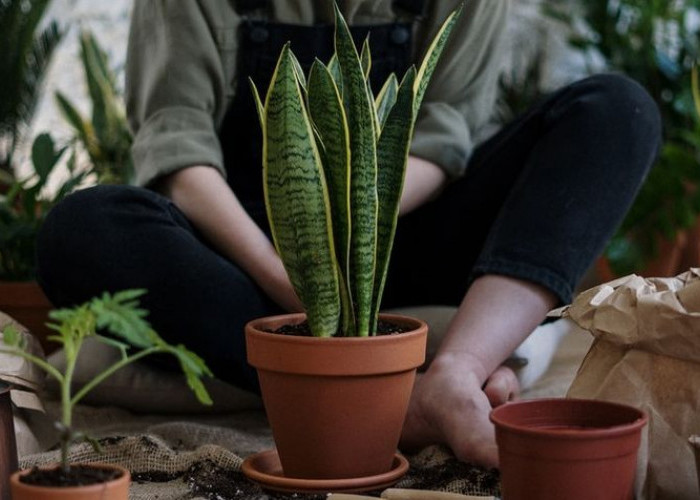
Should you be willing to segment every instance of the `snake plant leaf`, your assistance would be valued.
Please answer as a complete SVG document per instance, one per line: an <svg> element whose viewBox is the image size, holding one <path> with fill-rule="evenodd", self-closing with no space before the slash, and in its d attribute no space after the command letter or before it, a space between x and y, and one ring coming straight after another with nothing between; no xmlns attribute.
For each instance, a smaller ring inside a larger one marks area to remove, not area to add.
<svg viewBox="0 0 700 500"><path fill-rule="evenodd" d="M454 11L446 18L441 27L428 48L420 66L417 75L414 85L415 89L414 110L417 112L421 104L430 79L437 64L443 49L454 26L457 20L461 15L465 4L461 4L459 8Z"/></svg>
<svg viewBox="0 0 700 500"><path fill-rule="evenodd" d="M261 126L263 129L265 125L264 116L264 106L262 102L257 88L253 80L249 76L249 82L253 96L256 107L257 115Z"/></svg>
<svg viewBox="0 0 700 500"><path fill-rule="evenodd" d="M383 86L375 100L375 107L377 114L378 122L380 133L384 126L390 110L396 101L398 89L399 87L396 76L393 72Z"/></svg>
<svg viewBox="0 0 700 500"><path fill-rule="evenodd" d="M362 46L360 54L360 62L365 79L367 83L367 89L371 101L373 104L375 100L369 78L372 64L370 47L369 42L369 34L365 39ZM376 107L372 106L372 112L375 126L374 127L378 139L380 127L379 126L379 119L377 114Z"/></svg>
<svg viewBox="0 0 700 500"><path fill-rule="evenodd" d="M306 309L310 329L314 336L332 336L337 332L340 314L338 271L330 217L330 203L321 160L305 105L288 43L282 50L266 97L263 134L263 178L264 196L274 243L295 289Z"/></svg>
<svg viewBox="0 0 700 500"><path fill-rule="evenodd" d="M350 291L345 278L347 275L347 268L344 268L342 261L337 254L338 265L337 270L338 274L341 308L340 331L340 336L353 336L355 331L354 312L350 299ZM327 158L325 147L316 127L314 125L314 134L323 166L326 173L329 162ZM339 245L335 243L336 251ZM330 189L329 190L329 199L331 198ZM332 221L333 226L335 226L335 221Z"/></svg>
<svg viewBox="0 0 700 500"><path fill-rule="evenodd" d="M389 265L391 251L398 219L400 197L402 192L406 166L415 122L414 95L414 86L417 70L412 66L406 73L396 96L396 101L389 113L377 144L378 176L377 184L379 199L379 205L377 249L377 272L374 291L372 321L375 329Z"/></svg>
<svg viewBox="0 0 700 500"><path fill-rule="evenodd" d="M360 58L361 65L365 80L369 80L372 62L371 58L371 54L369 42L369 36L367 36L364 41L361 49Z"/></svg>
<svg viewBox="0 0 700 500"><path fill-rule="evenodd" d="M365 79L367 82L367 90L369 94L371 102L375 102L372 88L369 81L372 62L371 59L371 54L369 42L369 36L367 36L363 43L360 55L360 61ZM375 132L378 139L380 128L379 119L376 108L374 105L372 111L375 127Z"/></svg>
<svg viewBox="0 0 700 500"><path fill-rule="evenodd" d="M351 302L346 280L342 279L342 275L347 276L349 271L351 220L350 219L350 168L351 154L349 146L350 141L347 121L342 100L331 72L318 58L311 67L308 83L308 103L309 113L323 148L322 158L330 202L334 237L338 263L341 273L340 293L342 310L341 329L344 336L351 330L354 322Z"/></svg>
<svg viewBox="0 0 700 500"><path fill-rule="evenodd" d="M340 95L343 96L343 88L342 75L340 71L340 67L337 55L335 52L329 61L329 62L327 67L332 75L338 89Z"/></svg>
<svg viewBox="0 0 700 500"><path fill-rule="evenodd" d="M357 51L347 25L340 12L335 4L336 29L335 34L335 46L342 76L344 91L343 97L350 135L351 163L351 240L349 285L355 310L356 336L369 336L376 260L377 217L378 205L376 186L377 172L375 118L374 103L371 99L368 86Z"/></svg>
<svg viewBox="0 0 700 500"><path fill-rule="evenodd" d="M306 91L307 84L305 75L303 70L298 60L292 51L290 49L289 54L293 63L293 67L299 83L304 91L305 93Z"/></svg>

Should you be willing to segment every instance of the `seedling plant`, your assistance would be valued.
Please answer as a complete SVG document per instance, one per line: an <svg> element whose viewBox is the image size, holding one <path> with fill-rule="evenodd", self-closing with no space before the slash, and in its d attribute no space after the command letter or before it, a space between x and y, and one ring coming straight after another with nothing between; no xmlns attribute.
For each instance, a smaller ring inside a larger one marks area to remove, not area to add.
<svg viewBox="0 0 700 500"><path fill-rule="evenodd" d="M139 297L144 294L145 290L125 290L113 294L105 293L75 307L54 310L49 314L53 322L47 325L58 333L48 338L60 344L65 351L66 365L62 372L42 358L28 352L25 338L13 324L3 330L4 347L0 347L0 352L16 355L36 365L57 381L60 387L61 403L61 418L57 425L60 432L61 467L66 474L70 469L68 451L71 444L81 440L86 440L99 450L97 441L76 430L72 426L74 408L92 389L123 367L154 354L171 354L177 359L189 386L201 403L209 405L213 402L202 382L202 377L213 375L202 359L182 345L170 345L155 332L146 320L147 311L139 307ZM107 367L73 394L72 382L82 345L87 338L93 338L120 351L121 356L119 360Z"/></svg>

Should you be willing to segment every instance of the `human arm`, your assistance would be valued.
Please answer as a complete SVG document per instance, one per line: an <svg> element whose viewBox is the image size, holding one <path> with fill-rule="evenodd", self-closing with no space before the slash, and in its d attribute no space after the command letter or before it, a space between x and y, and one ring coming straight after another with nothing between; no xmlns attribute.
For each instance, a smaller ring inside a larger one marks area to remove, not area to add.
<svg viewBox="0 0 700 500"><path fill-rule="evenodd" d="M234 58L236 37L224 37L219 27L226 26L230 31L240 21L229 3L204 0L144 0L134 4L128 50L126 73L126 101L130 124L135 134L133 152L138 184L156 189L170 198L221 255L241 266L269 296L287 310L298 311L301 307L272 244L245 211L225 181L221 147L216 130L226 105Z"/></svg>
<svg viewBox="0 0 700 500"><path fill-rule="evenodd" d="M427 50L427 45L437 32L442 22L450 13L461 5L463 10L454 27L428 86L418 114L410 154L428 161L442 168L450 180L463 175L475 146L493 131L492 122L505 52L506 21L510 0L474 0L465 3L460 0L447 0L439 2L430 2L425 20L419 22L416 41L416 60Z"/></svg>
<svg viewBox="0 0 700 500"><path fill-rule="evenodd" d="M223 256L236 263L277 303L286 310L297 312L303 310L303 306L296 295L281 261L272 244L267 237L246 212L219 172L209 166L193 166L175 172L164 178L159 184L159 190L165 195L170 198L203 235Z"/></svg>
<svg viewBox="0 0 700 500"><path fill-rule="evenodd" d="M430 444L442 443L448 445L460 460L491 466L497 465L497 452L493 426L487 418L491 409L518 394L518 383L512 371L500 365L541 321L557 299L550 291L532 283L496 275L485 275L473 282L465 296L432 363L420 378L414 390L401 442L403 449L415 449ZM504 32L507 1L490 2L474 0L453 33L455 43L429 88L411 153L441 166L449 177L460 175L465 167L480 128L487 124L488 110L477 103L494 104L499 62L493 58Z"/></svg>
<svg viewBox="0 0 700 500"><path fill-rule="evenodd" d="M400 204L399 211L400 215L404 215L415 209L438 196L447 181L447 176L443 170L433 163L418 157L409 156L407 164L406 173Z"/></svg>

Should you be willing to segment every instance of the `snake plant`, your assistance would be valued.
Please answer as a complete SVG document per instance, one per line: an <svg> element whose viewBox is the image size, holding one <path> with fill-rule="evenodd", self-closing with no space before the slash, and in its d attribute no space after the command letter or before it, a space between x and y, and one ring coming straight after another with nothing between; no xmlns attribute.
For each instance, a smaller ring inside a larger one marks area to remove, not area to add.
<svg viewBox="0 0 700 500"><path fill-rule="evenodd" d="M327 65L317 59L312 65L307 78L288 44L283 47L263 104L255 84L251 82L263 133L263 179L265 203L274 243L297 294L304 305L312 336L374 336L398 217L399 203L415 120L429 80L459 13L455 11L446 20L430 45L419 68L410 67L400 82L392 74L375 99L368 81L371 65L369 45L366 40L359 55L343 16L335 5L335 53Z"/></svg>

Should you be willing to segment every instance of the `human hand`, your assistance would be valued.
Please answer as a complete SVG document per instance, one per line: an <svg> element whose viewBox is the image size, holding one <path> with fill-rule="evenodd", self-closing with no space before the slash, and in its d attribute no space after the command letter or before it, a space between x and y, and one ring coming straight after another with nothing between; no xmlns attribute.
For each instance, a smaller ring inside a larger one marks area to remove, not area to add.
<svg viewBox="0 0 700 500"><path fill-rule="evenodd" d="M436 360L426 372L418 378L413 392L402 434L400 446L405 451L416 451L430 444L446 444L459 460L488 467L498 467L498 458L494 428L488 417L491 409L517 397L519 392L519 385L514 373L507 367L499 367L487 380L483 387L475 373L468 370L470 365L463 360L459 362L443 362Z"/></svg>

